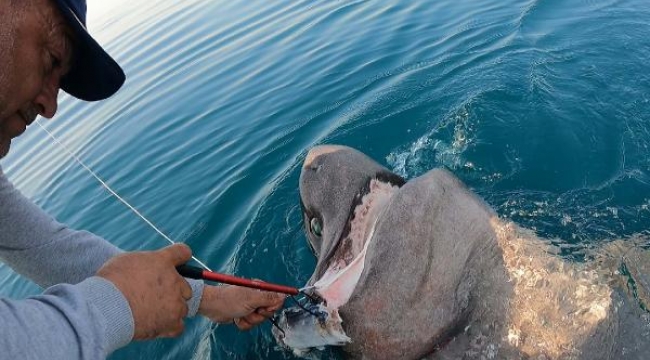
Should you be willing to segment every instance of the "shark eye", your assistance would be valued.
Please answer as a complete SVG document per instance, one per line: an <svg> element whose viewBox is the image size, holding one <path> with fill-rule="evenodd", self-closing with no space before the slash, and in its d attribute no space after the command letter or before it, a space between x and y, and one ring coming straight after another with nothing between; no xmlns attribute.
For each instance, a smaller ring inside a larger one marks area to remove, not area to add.
<svg viewBox="0 0 650 360"><path fill-rule="evenodd" d="M311 219L310 224L310 230L315 236L320 237L321 237L322 233L322 225L320 219L319 219L315 217Z"/></svg>

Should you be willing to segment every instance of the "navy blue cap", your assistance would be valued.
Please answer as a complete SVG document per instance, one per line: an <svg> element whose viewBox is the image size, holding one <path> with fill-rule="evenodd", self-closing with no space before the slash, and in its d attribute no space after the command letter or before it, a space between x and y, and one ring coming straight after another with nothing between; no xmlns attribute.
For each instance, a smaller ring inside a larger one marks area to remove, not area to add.
<svg viewBox="0 0 650 360"><path fill-rule="evenodd" d="M125 75L122 69L113 59L89 34L86 27L87 4L85 0L54 0L63 16L75 35L74 57L70 70L61 80L61 88L74 97L88 101L95 101L105 99L116 93L125 81Z"/></svg>

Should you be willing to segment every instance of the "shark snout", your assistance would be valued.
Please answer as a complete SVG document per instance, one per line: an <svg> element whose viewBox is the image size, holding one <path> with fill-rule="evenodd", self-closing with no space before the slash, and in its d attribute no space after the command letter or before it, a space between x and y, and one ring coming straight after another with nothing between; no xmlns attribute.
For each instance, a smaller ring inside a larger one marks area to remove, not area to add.
<svg viewBox="0 0 650 360"><path fill-rule="evenodd" d="M311 166L316 158L320 156L338 151L349 149L348 147L337 145L321 145L313 148L309 151L303 164L303 167L307 168Z"/></svg>

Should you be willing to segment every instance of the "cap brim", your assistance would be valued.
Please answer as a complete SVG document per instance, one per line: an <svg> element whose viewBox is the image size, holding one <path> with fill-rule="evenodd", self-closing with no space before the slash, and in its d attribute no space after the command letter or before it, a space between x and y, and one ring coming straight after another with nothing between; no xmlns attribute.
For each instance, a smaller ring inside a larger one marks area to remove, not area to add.
<svg viewBox="0 0 650 360"><path fill-rule="evenodd" d="M122 69L113 59L90 35L85 27L70 8L60 2L62 14L76 35L73 64L72 62L70 71L61 79L61 88L70 95L85 101L94 101L106 99L116 93L125 81L125 75Z"/></svg>

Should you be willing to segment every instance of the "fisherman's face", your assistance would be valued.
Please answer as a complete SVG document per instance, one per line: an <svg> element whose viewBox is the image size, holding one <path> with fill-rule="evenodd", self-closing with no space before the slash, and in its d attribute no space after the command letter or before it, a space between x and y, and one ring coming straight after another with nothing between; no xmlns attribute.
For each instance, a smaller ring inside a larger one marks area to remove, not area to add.
<svg viewBox="0 0 650 360"><path fill-rule="evenodd" d="M57 97L62 76L68 71L72 55L71 32L52 0L0 0L0 158L4 157L9 150L12 139L22 134L39 114L47 118L52 118L57 110Z"/></svg>

